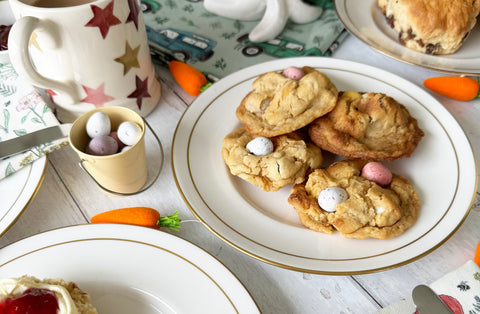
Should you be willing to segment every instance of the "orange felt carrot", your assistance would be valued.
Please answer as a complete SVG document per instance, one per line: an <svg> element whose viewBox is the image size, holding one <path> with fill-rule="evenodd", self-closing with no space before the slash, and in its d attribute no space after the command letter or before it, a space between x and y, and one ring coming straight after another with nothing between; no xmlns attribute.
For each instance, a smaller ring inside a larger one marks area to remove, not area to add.
<svg viewBox="0 0 480 314"><path fill-rule="evenodd" d="M480 242L478 242L476 249L474 258L474 262L480 267Z"/></svg>
<svg viewBox="0 0 480 314"><path fill-rule="evenodd" d="M464 101L468 101L480 96L479 93L479 82L474 79L469 77L455 76L447 76L443 77L435 77L429 78L424 81L424 86L433 91L441 95L457 100Z"/></svg>
<svg viewBox="0 0 480 314"><path fill-rule="evenodd" d="M91 223L113 223L130 224L158 229L161 227L165 227L177 231L180 226L178 222L182 221L178 218L178 212L176 212L170 216L160 217L160 213L155 209L147 207L131 207L129 208L122 208L101 213L96 215L91 218Z"/></svg>
<svg viewBox="0 0 480 314"><path fill-rule="evenodd" d="M210 85L207 80L204 74L198 70L191 66L183 62L174 60L170 62L169 67L170 71L177 82L187 93L194 96L198 96L204 89Z"/></svg>

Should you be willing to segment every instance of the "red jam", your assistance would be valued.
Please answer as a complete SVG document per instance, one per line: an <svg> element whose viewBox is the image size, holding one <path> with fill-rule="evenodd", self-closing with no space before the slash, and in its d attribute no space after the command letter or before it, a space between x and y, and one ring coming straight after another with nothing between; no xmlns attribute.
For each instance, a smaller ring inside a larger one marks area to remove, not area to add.
<svg viewBox="0 0 480 314"><path fill-rule="evenodd" d="M0 301L0 314L14 314L12 313L21 314L57 314L58 306L57 299L54 292L47 289L31 288L24 291L22 294L15 298L7 298Z"/></svg>

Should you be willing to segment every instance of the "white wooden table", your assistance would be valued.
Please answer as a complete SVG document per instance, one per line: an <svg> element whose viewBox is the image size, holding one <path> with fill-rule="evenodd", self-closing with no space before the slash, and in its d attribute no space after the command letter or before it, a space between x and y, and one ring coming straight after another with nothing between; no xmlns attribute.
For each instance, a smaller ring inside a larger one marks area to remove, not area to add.
<svg viewBox="0 0 480 314"><path fill-rule="evenodd" d="M15 224L0 239L0 247L40 232L64 226L88 223L91 216L107 210L132 206L146 206L156 208L162 213L172 213L177 209L184 222L180 232L166 231L189 241L203 248L227 266L246 287L263 313L370 313L406 297L417 284L431 282L473 258L475 247L480 238L480 194L477 189L477 197L469 215L463 224L451 238L433 252L409 264L390 270L370 274L350 276L336 276L316 275L288 270L270 265L243 254L219 239L198 222L183 201L175 185L170 163L171 159L170 153L173 135L176 125L182 114L194 98L183 91L175 82L166 68L158 67L158 73L162 83L162 99L156 110L147 118L162 141L165 153L165 163L158 181L147 191L137 196L123 197L108 196L102 193L76 164L77 157L71 148L67 147L50 155L44 181L37 195ZM381 68L399 75L421 86L425 78L444 74L394 60L375 51L354 37L350 35L333 57L361 62ZM480 156L480 100L468 102L459 102L436 96L439 100L461 124L473 146L476 156Z"/></svg>

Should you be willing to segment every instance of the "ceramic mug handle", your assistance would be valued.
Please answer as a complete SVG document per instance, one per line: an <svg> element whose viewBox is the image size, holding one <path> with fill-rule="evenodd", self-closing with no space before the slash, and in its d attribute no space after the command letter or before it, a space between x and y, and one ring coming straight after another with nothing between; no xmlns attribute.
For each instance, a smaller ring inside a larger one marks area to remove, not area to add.
<svg viewBox="0 0 480 314"><path fill-rule="evenodd" d="M35 30L44 31L50 40L50 45L53 48L59 47L61 44L55 24L30 16L26 16L17 20L11 28L8 39L8 49L10 60L18 74L28 80L34 85L46 89L52 89L59 92L70 101L72 104L78 102L79 98L76 94L76 90L73 83L57 81L46 77L42 75L36 70L29 53L29 45L30 39Z"/></svg>

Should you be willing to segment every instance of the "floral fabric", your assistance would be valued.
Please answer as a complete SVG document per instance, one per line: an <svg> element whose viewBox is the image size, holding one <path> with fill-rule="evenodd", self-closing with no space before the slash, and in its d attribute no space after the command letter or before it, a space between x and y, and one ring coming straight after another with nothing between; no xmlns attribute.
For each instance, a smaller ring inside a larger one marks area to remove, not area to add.
<svg viewBox="0 0 480 314"><path fill-rule="evenodd" d="M40 129L59 124L53 113L32 85L18 76L9 60L8 53L2 52L0 55L0 142L21 136ZM0 179L7 177L50 152L63 146L68 144L67 138L66 138L43 144L33 148L28 151L0 160Z"/></svg>

